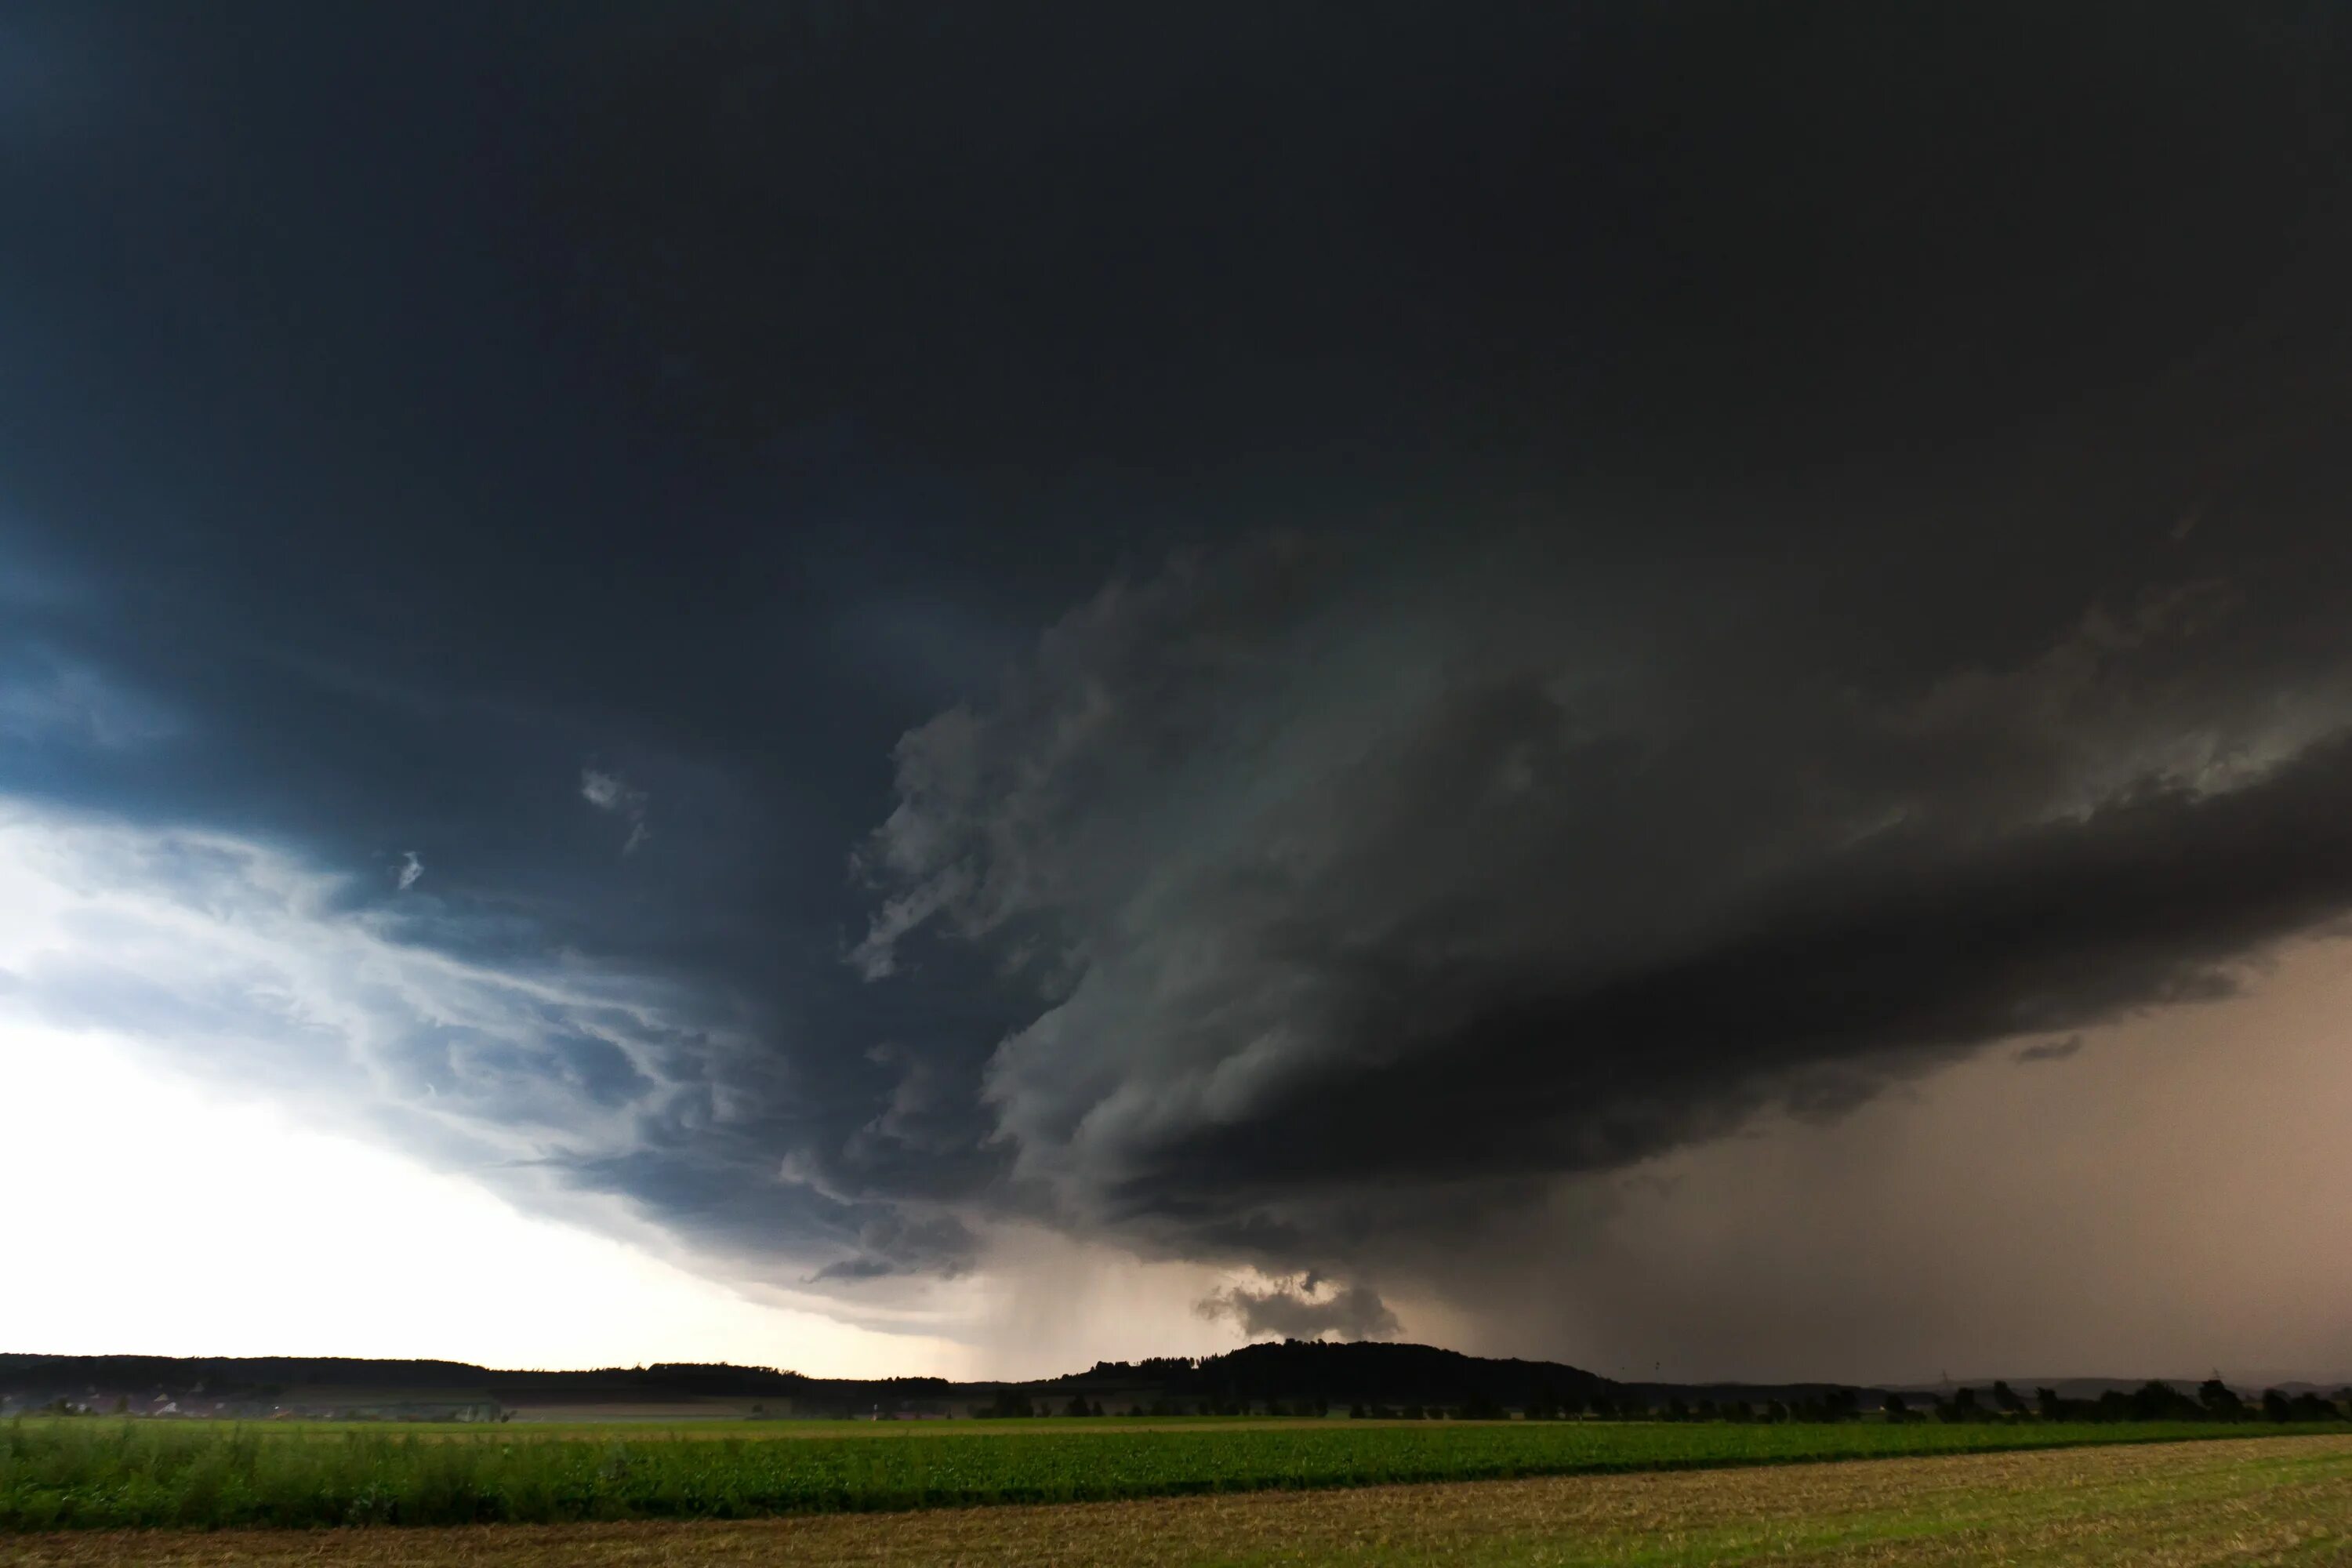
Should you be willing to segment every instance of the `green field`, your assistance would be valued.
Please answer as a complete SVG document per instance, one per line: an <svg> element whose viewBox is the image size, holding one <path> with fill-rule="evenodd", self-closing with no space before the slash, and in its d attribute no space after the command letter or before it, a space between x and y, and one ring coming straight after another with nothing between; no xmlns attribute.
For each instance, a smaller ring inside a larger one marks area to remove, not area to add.
<svg viewBox="0 0 2352 1568"><path fill-rule="evenodd" d="M83 1531L0 1536L0 1563L14 1568L863 1568L951 1563L969 1568L1193 1568L1193 1564L1455 1563L1486 1568L2085 1568L2131 1563L2174 1568L2280 1568L2352 1562L2352 1436L2251 1437L1840 1463L1314 1490L1273 1490L1075 1504L928 1510L885 1515L813 1514L751 1521L670 1521L353 1530Z"/></svg>
<svg viewBox="0 0 2352 1568"><path fill-rule="evenodd" d="M1091 1421L986 1424L991 1429L937 1432L912 1426L731 1426L725 1436L628 1428L527 1433L509 1427L430 1430L84 1420L17 1420L0 1428L0 1530L16 1531L140 1527L308 1527L361 1524L428 1525L695 1519L1097 1500L1216 1493L1704 1468L2241 1436L2247 1428L2218 1424L1757 1425L1637 1423L1193 1423L1181 1428ZM2295 1428L2300 1433L2344 1432L2341 1423Z"/></svg>

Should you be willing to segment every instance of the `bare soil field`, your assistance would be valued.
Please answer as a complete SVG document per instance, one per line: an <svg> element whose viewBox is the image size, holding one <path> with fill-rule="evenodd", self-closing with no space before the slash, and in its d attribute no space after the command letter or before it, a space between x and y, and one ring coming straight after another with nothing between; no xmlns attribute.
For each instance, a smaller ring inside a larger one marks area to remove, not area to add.
<svg viewBox="0 0 2352 1568"><path fill-rule="evenodd" d="M278 1568L747 1568L751 1565L1003 1564L1155 1568L1180 1563L1425 1563L1550 1565L1846 1564L1892 1568L1918 1564L2352 1564L2352 1436L2304 1436L1863 1461L1775 1468L1152 1499L1132 1501L725 1521L271 1531L80 1532L0 1539L0 1563L14 1568L108 1568L130 1563Z"/></svg>

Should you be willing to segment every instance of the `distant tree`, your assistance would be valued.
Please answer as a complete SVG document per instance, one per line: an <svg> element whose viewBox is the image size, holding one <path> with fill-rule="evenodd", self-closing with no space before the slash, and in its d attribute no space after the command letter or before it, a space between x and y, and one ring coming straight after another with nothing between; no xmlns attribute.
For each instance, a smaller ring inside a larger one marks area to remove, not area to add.
<svg viewBox="0 0 2352 1568"><path fill-rule="evenodd" d="M1764 1418L1769 1423L1783 1423L1789 1419L1789 1412L1783 1403L1774 1399L1768 1404Z"/></svg>
<svg viewBox="0 0 2352 1568"><path fill-rule="evenodd" d="M2200 1385L2197 1397L2199 1405L2205 1414L2214 1419L2235 1421L2244 1419L2247 1414L2242 1400L2217 1375Z"/></svg>
<svg viewBox="0 0 2352 1568"><path fill-rule="evenodd" d="M1895 1424L1908 1420L1910 1414L1908 1403L1900 1393L1890 1392L1885 1396L1884 1408L1887 1420Z"/></svg>
<svg viewBox="0 0 2352 1568"><path fill-rule="evenodd" d="M1467 1420L1497 1420L1506 1418L1507 1414L1496 1401L1484 1393L1476 1393L1466 1399L1461 1407L1461 1418Z"/></svg>
<svg viewBox="0 0 2352 1568"><path fill-rule="evenodd" d="M1678 1395L1669 1397L1665 1411L1665 1419L1677 1423L1689 1419L1689 1411L1685 1402Z"/></svg>
<svg viewBox="0 0 2352 1568"><path fill-rule="evenodd" d="M2067 1415L2064 1403L2054 1388L2042 1387L2036 1389L2036 1404L2040 1418L2045 1421L2053 1422L2063 1420Z"/></svg>
<svg viewBox="0 0 2352 1568"><path fill-rule="evenodd" d="M1360 1401L1350 1405L1349 1415L1351 1419L1365 1419L1367 1415L1366 1407Z"/></svg>
<svg viewBox="0 0 2352 1568"><path fill-rule="evenodd" d="M2265 1419L2281 1423L2290 1420L2293 1415L2292 1405L2286 1395L2280 1390L2274 1388L2265 1390L2262 1397L2263 1415Z"/></svg>
<svg viewBox="0 0 2352 1568"><path fill-rule="evenodd" d="M1973 1388L1963 1386L1956 1390L1948 1400L1939 1400L1937 1405L1937 1414L1939 1420L1954 1423L1965 1423L1978 1419L1982 1413Z"/></svg>
<svg viewBox="0 0 2352 1568"><path fill-rule="evenodd" d="M1401 1413L1402 1419L1412 1420L1421 1420L1425 1418L1424 1408L1419 1404L1405 1405Z"/></svg>
<svg viewBox="0 0 2352 1568"><path fill-rule="evenodd" d="M2012 1416L2022 1415L2026 1410L2025 1403L2004 1380L1996 1380L1990 1393L1994 1405L2002 1415Z"/></svg>
<svg viewBox="0 0 2352 1568"><path fill-rule="evenodd" d="M2152 1379L2143 1384L2128 1397L2128 1415L2132 1420L2148 1421L2195 1417L2202 1414L2200 1407L2193 1401L2160 1380Z"/></svg>
<svg viewBox="0 0 2352 1568"><path fill-rule="evenodd" d="M2306 1391L2294 1395L2290 1405L2290 1418L2296 1421L2328 1421L2336 1418L2336 1413L2333 1404L2314 1391Z"/></svg>

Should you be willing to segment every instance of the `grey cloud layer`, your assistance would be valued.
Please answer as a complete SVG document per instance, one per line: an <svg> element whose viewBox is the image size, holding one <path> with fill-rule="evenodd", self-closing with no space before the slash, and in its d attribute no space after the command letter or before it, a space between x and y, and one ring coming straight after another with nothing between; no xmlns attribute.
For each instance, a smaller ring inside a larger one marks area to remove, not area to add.
<svg viewBox="0 0 2352 1568"><path fill-rule="evenodd" d="M995 1049L981 1090L1021 1204L1145 1247L1291 1268L1375 1266L1407 1230L1433 1236L1510 1208L1560 1175L1607 1171L1733 1129L1767 1106L1832 1116L1954 1052L2230 992L2242 961L2352 906L2352 834L2336 806L2352 783L2343 638L2318 618L2293 628L2312 657L2292 681L2276 680L2269 656L2294 605L2196 579L2093 596L2003 665L1968 647L1901 648L1910 676L1867 690L1832 677L1852 650L1767 635L1705 646L1675 628L1675 659L1648 658L1617 584L1514 544L1421 556L1419 582L1356 571L1334 552L1278 542L1111 589L1058 626L995 704L945 712L900 744L898 806L860 858L880 905L856 961L877 978L907 964L928 931L983 948L1036 985L1036 1014ZM1762 602L1749 613L1768 628L1788 607Z"/></svg>

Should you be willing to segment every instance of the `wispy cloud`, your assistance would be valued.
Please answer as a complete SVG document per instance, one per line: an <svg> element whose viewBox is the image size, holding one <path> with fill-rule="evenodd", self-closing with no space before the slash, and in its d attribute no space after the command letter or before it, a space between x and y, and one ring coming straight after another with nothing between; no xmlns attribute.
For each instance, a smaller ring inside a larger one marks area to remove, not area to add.
<svg viewBox="0 0 2352 1568"><path fill-rule="evenodd" d="M0 652L0 740L77 743L115 752L171 739L182 732L182 722L161 703L89 665L42 651Z"/></svg>
<svg viewBox="0 0 2352 1568"><path fill-rule="evenodd" d="M625 856L635 852L650 839L651 834L646 819L650 801L648 793L629 784L618 773L603 771L591 765L582 769L580 791L582 797L597 809L624 817L631 826L621 850Z"/></svg>
<svg viewBox="0 0 2352 1568"><path fill-rule="evenodd" d="M396 889L404 892L413 888L421 878L425 868L417 851L412 849L404 852L402 861L396 871Z"/></svg>
<svg viewBox="0 0 2352 1568"><path fill-rule="evenodd" d="M2033 1063L2061 1060L2075 1056L2083 1047L2084 1037L2080 1033L2021 1047L2014 1053L2013 1059L2021 1063Z"/></svg>

